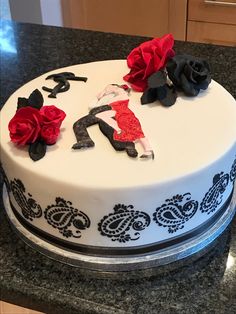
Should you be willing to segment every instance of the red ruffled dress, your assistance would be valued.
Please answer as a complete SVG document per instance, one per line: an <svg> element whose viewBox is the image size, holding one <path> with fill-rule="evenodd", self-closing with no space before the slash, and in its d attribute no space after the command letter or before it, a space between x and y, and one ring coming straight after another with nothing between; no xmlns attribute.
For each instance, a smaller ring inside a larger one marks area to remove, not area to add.
<svg viewBox="0 0 236 314"><path fill-rule="evenodd" d="M121 133L117 133L116 129L113 136L114 140L126 142L126 141L133 142L136 140L144 137L144 134L142 130L141 125L138 119L134 114L128 107L129 100L128 99L126 100L122 100L111 103L108 105L116 112L115 117L114 117L117 123L119 128L122 130Z"/></svg>

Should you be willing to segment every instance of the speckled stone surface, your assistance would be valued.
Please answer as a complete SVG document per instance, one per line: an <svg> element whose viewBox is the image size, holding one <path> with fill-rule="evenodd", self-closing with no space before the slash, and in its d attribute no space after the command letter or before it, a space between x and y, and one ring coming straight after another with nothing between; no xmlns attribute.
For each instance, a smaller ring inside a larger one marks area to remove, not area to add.
<svg viewBox="0 0 236 314"><path fill-rule="evenodd" d="M236 313L236 262L236 221L218 238L213 247L202 256L195 256L189 259L163 267L155 271L138 272L134 274L126 273L119 276L120 280L112 274L107 278L101 273L86 271L56 262L40 254L29 247L11 230L4 212L2 203L0 203L0 299L48 313L150 313ZM10 41L10 47L6 45L1 45L1 78L0 101L1 107L12 93L23 84L48 71L65 66L99 60L126 58L131 49L147 39L147 38L104 33L25 24L18 24L2 21L1 30ZM236 48L223 47L210 45L176 42L175 51L183 53L187 53L207 59L211 65L213 78L225 87L236 98Z"/></svg>

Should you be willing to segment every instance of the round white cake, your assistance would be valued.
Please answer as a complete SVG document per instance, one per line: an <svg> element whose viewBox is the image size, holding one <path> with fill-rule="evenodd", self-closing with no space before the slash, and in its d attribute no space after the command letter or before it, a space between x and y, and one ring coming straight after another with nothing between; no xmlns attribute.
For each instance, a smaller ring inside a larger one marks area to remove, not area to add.
<svg viewBox="0 0 236 314"><path fill-rule="evenodd" d="M155 158L140 158L143 152L140 144L135 144L139 155L135 158L129 157L125 151L116 151L112 146L96 124L87 129L96 146L86 149L73 150L72 146L76 141L72 126L79 118L87 115L94 97L108 84L123 84L123 76L129 71L125 60L115 60L90 63L72 66L47 73L24 85L11 96L1 111L1 160L6 178L11 206L16 217L24 227L41 238L66 249L81 253L103 255L113 255L140 254L157 250L181 243L207 230L224 212L231 199L236 173L236 103L232 96L218 83L212 81L207 90L201 91L197 97L188 97L181 94L174 105L170 107L164 107L158 101L147 105L141 105L140 101L141 93L131 91L130 96L129 107L138 119L154 153ZM55 145L48 146L46 155L36 162L29 158L27 146L19 147L10 141L8 126L10 119L15 115L18 97L27 97L36 89L40 89L44 98L44 105L54 105L66 112L66 117L62 124L60 136ZM61 72L72 72L77 76L88 77L87 82L70 81L70 88L67 92L59 93L55 99L48 98L48 93L42 90L42 86L54 87L56 82L45 80L48 75Z"/></svg>

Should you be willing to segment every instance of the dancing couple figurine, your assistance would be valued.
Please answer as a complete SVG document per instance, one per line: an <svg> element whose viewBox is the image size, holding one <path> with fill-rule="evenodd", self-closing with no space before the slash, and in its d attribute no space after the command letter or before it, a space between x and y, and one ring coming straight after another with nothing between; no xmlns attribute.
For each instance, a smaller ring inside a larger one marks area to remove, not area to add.
<svg viewBox="0 0 236 314"><path fill-rule="evenodd" d="M135 142L140 142L144 151L140 158L145 159L154 159L154 153L150 145L148 140L143 133L141 125L138 119L129 108L129 98L130 88L126 85L109 84L102 92L98 94L92 109L89 112L89 114L81 118L75 122L73 127L77 142L73 145L72 149L79 149L91 147L95 145L88 133L87 128L92 125L98 124L101 131L109 140L114 149L118 151L125 151L131 157L137 157L138 153L135 147Z"/></svg>

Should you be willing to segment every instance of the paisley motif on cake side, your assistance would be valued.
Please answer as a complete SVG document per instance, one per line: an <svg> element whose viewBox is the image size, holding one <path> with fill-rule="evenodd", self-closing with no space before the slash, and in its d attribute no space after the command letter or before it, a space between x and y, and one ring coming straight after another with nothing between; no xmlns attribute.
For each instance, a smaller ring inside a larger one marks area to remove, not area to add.
<svg viewBox="0 0 236 314"><path fill-rule="evenodd" d="M151 220L148 214L144 212L136 210L133 210L133 205L129 205L127 206L123 204L118 204L114 206L114 213L110 213L109 215L103 217L98 225L98 229L102 235L111 238L112 241L117 241L121 243L124 242L138 240L140 237L140 231L144 230L145 228L149 226Z"/></svg>
<svg viewBox="0 0 236 314"><path fill-rule="evenodd" d="M225 174L222 172L217 174L216 174L213 179L213 185L205 195L200 205L200 212L205 213L209 214L215 211L218 206L222 202L223 194L229 182L229 174Z"/></svg>
<svg viewBox="0 0 236 314"><path fill-rule="evenodd" d="M73 207L71 202L64 200L63 198L57 197L56 200L56 204L51 205L46 208L44 212L44 216L47 221L52 227L57 228L62 235L68 238L70 237L79 238L81 237L81 230L84 230L90 227L90 220L88 216L84 213Z"/></svg>
<svg viewBox="0 0 236 314"><path fill-rule="evenodd" d="M191 193L186 193L182 195L178 194L174 196L170 199L166 199L166 203L162 204L161 206L157 208L153 216L154 221L160 226L168 228L168 233L173 233L180 229L184 228L184 224L191 218L194 216L198 208L198 202L194 200L191 200Z"/></svg>
<svg viewBox="0 0 236 314"><path fill-rule="evenodd" d="M24 217L32 222L34 218L40 218L42 215L42 210L40 205L33 199L31 194L27 193L24 185L20 179L15 179L10 182L10 189L13 195L16 202L20 208Z"/></svg>

